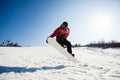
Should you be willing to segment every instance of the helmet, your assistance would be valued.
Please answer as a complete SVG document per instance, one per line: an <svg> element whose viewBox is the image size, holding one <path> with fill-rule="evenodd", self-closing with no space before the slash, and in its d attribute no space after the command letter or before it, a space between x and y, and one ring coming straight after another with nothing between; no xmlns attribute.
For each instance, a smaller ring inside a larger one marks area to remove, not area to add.
<svg viewBox="0 0 120 80"><path fill-rule="evenodd" d="M68 25L68 23L67 22L63 22L62 25L62 27L67 27Z"/></svg>

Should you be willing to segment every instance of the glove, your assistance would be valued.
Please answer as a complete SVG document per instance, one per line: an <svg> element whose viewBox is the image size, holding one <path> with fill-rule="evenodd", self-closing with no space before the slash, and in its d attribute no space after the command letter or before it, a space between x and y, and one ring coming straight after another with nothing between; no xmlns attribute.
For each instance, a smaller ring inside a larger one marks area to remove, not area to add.
<svg viewBox="0 0 120 80"><path fill-rule="evenodd" d="M51 36L47 37L46 42L47 44L48 42L48 38Z"/></svg>

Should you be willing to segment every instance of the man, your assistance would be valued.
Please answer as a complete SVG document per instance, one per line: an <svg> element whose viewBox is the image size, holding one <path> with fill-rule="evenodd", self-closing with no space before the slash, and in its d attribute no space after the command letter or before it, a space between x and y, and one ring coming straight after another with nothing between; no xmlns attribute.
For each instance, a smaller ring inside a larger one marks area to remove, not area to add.
<svg viewBox="0 0 120 80"><path fill-rule="evenodd" d="M68 23L67 22L63 22L50 36L48 37L52 37L52 38L56 36L56 40L63 48L65 44L67 46L67 50L74 58L74 54L72 54L72 52L71 45L72 47L71 43L67 40L67 38L70 32L70 29L68 27Z"/></svg>

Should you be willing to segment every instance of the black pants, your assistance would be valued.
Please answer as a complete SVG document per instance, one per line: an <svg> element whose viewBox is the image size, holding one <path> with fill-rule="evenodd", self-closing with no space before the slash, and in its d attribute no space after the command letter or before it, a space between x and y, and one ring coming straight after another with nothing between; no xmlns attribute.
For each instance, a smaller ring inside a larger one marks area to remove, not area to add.
<svg viewBox="0 0 120 80"><path fill-rule="evenodd" d="M59 44L60 44L63 48L65 44L67 47L67 51L71 54L72 54L71 43L66 39L65 39L61 36L56 36L56 39Z"/></svg>

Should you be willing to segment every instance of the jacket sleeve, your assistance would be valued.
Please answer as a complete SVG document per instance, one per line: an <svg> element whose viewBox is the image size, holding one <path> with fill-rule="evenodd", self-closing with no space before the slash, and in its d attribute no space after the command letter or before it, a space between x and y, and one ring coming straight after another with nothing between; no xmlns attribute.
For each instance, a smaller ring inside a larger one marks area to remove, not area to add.
<svg viewBox="0 0 120 80"><path fill-rule="evenodd" d="M55 37L59 32L59 28L61 27L59 27L49 36L51 37Z"/></svg>
<svg viewBox="0 0 120 80"><path fill-rule="evenodd" d="M69 36L70 32L70 30L71 29L67 28L67 31L65 35L64 36L65 39Z"/></svg>

